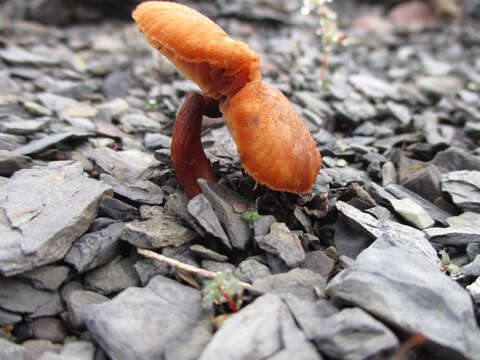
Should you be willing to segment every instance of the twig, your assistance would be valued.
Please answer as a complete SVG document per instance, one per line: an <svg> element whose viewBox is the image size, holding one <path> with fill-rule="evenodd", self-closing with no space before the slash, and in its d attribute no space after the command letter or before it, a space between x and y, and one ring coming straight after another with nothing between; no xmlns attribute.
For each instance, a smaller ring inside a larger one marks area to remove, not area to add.
<svg viewBox="0 0 480 360"><path fill-rule="evenodd" d="M181 262L175 259L170 258L152 251L145 249L141 249L137 249L138 253L146 257L151 258L160 262L171 266L179 270L194 274L201 277L209 279L215 279L219 273L213 272L187 264ZM252 287L251 284L239 281L238 284L243 288L249 291Z"/></svg>

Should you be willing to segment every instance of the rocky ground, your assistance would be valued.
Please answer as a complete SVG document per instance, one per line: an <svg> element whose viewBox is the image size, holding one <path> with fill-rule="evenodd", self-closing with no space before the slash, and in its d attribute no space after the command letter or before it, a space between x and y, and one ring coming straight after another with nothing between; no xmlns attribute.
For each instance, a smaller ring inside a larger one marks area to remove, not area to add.
<svg viewBox="0 0 480 360"><path fill-rule="evenodd" d="M234 38L243 39L261 56L264 77L283 91L296 106L323 154L323 166L311 193L301 196L274 192L258 185L242 171L234 143L221 120L205 118L203 143L221 181L217 184L201 183L204 193L189 201L178 186L169 156L173 120L186 92L196 89L148 46L131 21L108 20L71 24L62 28L22 20L12 2L5 2L0 18L0 359L246 359L389 359L394 354L413 359L447 358L480 359L478 313L480 300L480 28L478 2L466 2L463 16L448 24L426 15L412 22L405 9L384 17L393 5L337 1L340 21L349 35L349 46L334 49L328 59L327 88L319 82L322 60L321 42L316 33L318 18L301 14L298 1L193 2L192 5L223 26ZM148 248L185 263L213 271L228 271L254 287L243 294L243 306L216 331L212 318L230 312L224 304L205 310L200 289L203 280L137 254L137 248ZM50 16L49 23L63 23Z"/></svg>

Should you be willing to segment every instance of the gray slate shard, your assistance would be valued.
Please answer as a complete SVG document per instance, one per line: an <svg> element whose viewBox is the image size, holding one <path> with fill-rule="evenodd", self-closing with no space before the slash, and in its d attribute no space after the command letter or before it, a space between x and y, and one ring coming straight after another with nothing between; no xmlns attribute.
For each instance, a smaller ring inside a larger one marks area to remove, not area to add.
<svg viewBox="0 0 480 360"><path fill-rule="evenodd" d="M149 181L145 181L125 182L121 181L110 175L106 174L100 174L100 180L112 186L114 193L137 203L153 205L162 205L164 198L164 194L161 188L157 185Z"/></svg>
<svg viewBox="0 0 480 360"><path fill-rule="evenodd" d="M160 133L146 133L144 139L144 143L146 148L150 150L156 150L162 148L166 149L170 149L172 140L171 137L165 135Z"/></svg>
<svg viewBox="0 0 480 360"><path fill-rule="evenodd" d="M228 257L198 244L194 245L190 246L190 250L201 258L204 259L217 261L222 262L228 261Z"/></svg>
<svg viewBox="0 0 480 360"><path fill-rule="evenodd" d="M455 147L451 147L446 150L439 152L436 154L432 162L435 165L448 171L469 170L475 170L480 171L480 157L468 153L460 148Z"/></svg>
<svg viewBox="0 0 480 360"><path fill-rule="evenodd" d="M141 285L144 286L150 281L150 279L157 275L161 275L168 276L172 274L172 271L170 266L162 263L153 259L147 258L142 258L136 261L134 266L140 281Z"/></svg>
<svg viewBox="0 0 480 360"><path fill-rule="evenodd" d="M480 243L480 228L476 227L464 226L453 226L445 228L434 228L426 229L425 232L430 242L444 246L450 246L464 248L468 245L472 243Z"/></svg>
<svg viewBox="0 0 480 360"><path fill-rule="evenodd" d="M429 342L433 343L432 351L443 358L477 358L480 351L479 335L480 331L476 323L470 298L463 288L442 273L438 267L425 260L425 256L417 251L409 252L382 237L360 255L354 263L335 277L327 286L327 294L333 298L360 307L381 320L409 334L420 333L424 334Z"/></svg>
<svg viewBox="0 0 480 360"><path fill-rule="evenodd" d="M355 124L358 124L364 121L369 120L377 116L377 112L375 108L368 101L362 100L358 100L348 99L342 102L334 102L333 105L335 111L339 113L342 117L347 119Z"/></svg>
<svg viewBox="0 0 480 360"><path fill-rule="evenodd" d="M410 198L400 199L391 201L391 204L395 212L408 222L414 226L419 229L423 229L434 226L435 222L425 210L425 209Z"/></svg>
<svg viewBox="0 0 480 360"><path fill-rule="evenodd" d="M190 200L187 206L189 214L194 217L207 233L219 239L226 247L231 249L232 247L231 243L225 232L210 203L207 199L204 194L199 194Z"/></svg>
<svg viewBox="0 0 480 360"><path fill-rule="evenodd" d="M26 139L24 136L20 136L2 133L0 133L0 149L11 151L15 149L20 147L26 143Z"/></svg>
<svg viewBox="0 0 480 360"><path fill-rule="evenodd" d="M105 265L97 268L86 274L84 278L84 283L86 288L97 292L103 295L108 295L119 292L129 287L136 286L139 282L138 276L134 267L134 259L130 258L122 258L122 256L118 256L113 260Z"/></svg>
<svg viewBox="0 0 480 360"><path fill-rule="evenodd" d="M272 274L269 268L261 262L253 258L249 258L242 261L237 267L234 272L235 277L242 281L244 281L248 283L252 283L256 280L268 276Z"/></svg>
<svg viewBox="0 0 480 360"><path fill-rule="evenodd" d="M0 176L8 177L18 170L31 167L31 159L28 157L20 155L16 155L7 150L0 150Z"/></svg>
<svg viewBox="0 0 480 360"><path fill-rule="evenodd" d="M41 317L43 318L36 319L30 322L21 324L25 327L21 330L29 334L32 334L32 338L37 339L49 340L55 343L62 343L65 339L67 335L67 332L61 320L57 318L51 317ZM14 330L18 331L18 328Z"/></svg>
<svg viewBox="0 0 480 360"><path fill-rule="evenodd" d="M0 244L0 272L6 275L11 275L27 271L39 266L62 259L69 249L72 243L86 231L95 217L101 197L111 189L100 181L90 179L83 174L83 170L80 163L64 162L51 162L46 167L17 171L5 186L0 187L0 227L3 238Z"/></svg>
<svg viewBox="0 0 480 360"><path fill-rule="evenodd" d="M105 302L109 300L108 298L98 293L92 291L84 290L75 290L65 298L68 310L68 317L71 324L75 329L80 330L85 329L86 322L86 311L89 306L93 304L99 304Z"/></svg>
<svg viewBox="0 0 480 360"><path fill-rule="evenodd" d="M309 340L312 340L320 351L332 358L351 360L361 360L369 358L383 351L395 348L399 343L398 339L390 329L360 308L346 308L335 314L323 319L308 336Z"/></svg>
<svg viewBox="0 0 480 360"><path fill-rule="evenodd" d="M73 140L78 140L83 139L90 135L89 133L73 133L67 132L65 133L60 133L46 136L36 140L34 140L25 145L15 148L12 152L17 155L30 155L38 153L43 151L61 142Z"/></svg>
<svg viewBox="0 0 480 360"><path fill-rule="evenodd" d="M433 165L430 165L420 170L414 174L409 176L403 181L402 185L406 188L419 195L431 202L435 201L437 197L441 196L440 182L442 174L437 166Z"/></svg>
<svg viewBox="0 0 480 360"><path fill-rule="evenodd" d="M328 168L324 170L331 179L331 183L330 181L331 186L339 187L343 187L347 186L352 183L363 183L364 179L361 172L351 167L347 167L341 168L338 167L334 168Z"/></svg>
<svg viewBox="0 0 480 360"><path fill-rule="evenodd" d="M439 261L435 250L427 240L423 232L412 227L400 224L390 220L384 221L380 221L372 216L357 209L341 201L337 201L336 205L338 210L343 214L345 220L353 230L360 231L374 239L379 237L387 233L389 241L409 252L420 252L428 259L431 264L439 265Z"/></svg>
<svg viewBox="0 0 480 360"><path fill-rule="evenodd" d="M270 230L271 225L277 221L273 215L260 215L259 219L254 222L253 224L254 236L264 236L268 234Z"/></svg>
<svg viewBox="0 0 480 360"><path fill-rule="evenodd" d="M252 287L257 291L264 293L279 294L290 294L313 301L317 300L319 295L323 294L326 282L326 278L319 274L306 269L295 268L286 273L282 273L268 276L255 280Z"/></svg>
<svg viewBox="0 0 480 360"><path fill-rule="evenodd" d="M170 246L179 246L189 242L196 238L197 234L180 224L179 220L174 216L164 211L163 213L145 221L141 221L135 220L126 224L121 235L121 239L128 242L136 247L154 249Z"/></svg>
<svg viewBox="0 0 480 360"><path fill-rule="evenodd" d="M24 355L25 351L24 347L16 344L0 337L0 359L5 360L13 360L24 359Z"/></svg>
<svg viewBox="0 0 480 360"><path fill-rule="evenodd" d="M140 216L139 210L137 208L110 196L104 196L100 202L99 215L111 218L115 220L124 221L130 221L136 219Z"/></svg>
<svg viewBox="0 0 480 360"><path fill-rule="evenodd" d="M64 261L74 266L77 272L82 273L86 271L105 264L114 258L118 253L120 249L120 245L118 241L124 227L125 223L114 223L101 230L85 234L75 242L65 257Z"/></svg>
<svg viewBox="0 0 480 360"><path fill-rule="evenodd" d="M480 171L467 171L463 170L461 171L454 171L443 175L441 181L441 190L449 193L452 198L452 201L458 206L465 211L480 212Z"/></svg>
<svg viewBox="0 0 480 360"><path fill-rule="evenodd" d="M54 266L47 265L21 274L20 273L19 277L31 282L33 287L37 289L44 290L57 290L67 278L70 272L70 268L66 266L60 266L62 265Z"/></svg>
<svg viewBox="0 0 480 360"><path fill-rule="evenodd" d="M314 251L306 252L306 256L303 262L300 266L301 268L308 269L316 273L320 274L327 279L328 279L333 270L335 265L335 261L331 257L327 256L323 250L318 250Z"/></svg>
<svg viewBox="0 0 480 360"><path fill-rule="evenodd" d="M452 215L421 196L400 185L395 184L391 184L386 187L387 191L392 194L399 199L408 198L415 202L423 208L433 219L443 225L447 225L447 218Z"/></svg>
<svg viewBox="0 0 480 360"><path fill-rule="evenodd" d="M398 96L395 86L390 83L388 83L381 79L367 74L357 74L349 77L349 80L355 89L366 96L376 100L379 100L387 98L394 99Z"/></svg>
<svg viewBox="0 0 480 360"><path fill-rule="evenodd" d="M0 128L3 132L16 135L26 135L38 132L47 125L51 118L42 118L30 120L25 120L21 118L15 116L7 117L7 121L0 124Z"/></svg>
<svg viewBox="0 0 480 360"><path fill-rule="evenodd" d="M465 212L457 216L452 216L447 219L448 226L449 225L453 227L480 227L480 214L478 213L469 212Z"/></svg>
<svg viewBox="0 0 480 360"><path fill-rule="evenodd" d="M22 321L22 317L19 315L8 312L1 309L0 310L0 326L3 327L4 325L8 325L17 323L21 321Z"/></svg>
<svg viewBox="0 0 480 360"><path fill-rule="evenodd" d="M278 295L267 294L257 299L252 303L227 319L221 328L215 334L201 355L199 360L210 360L223 359L238 360L283 359L316 360L322 359L313 346L306 338L304 334L297 326L287 306Z"/></svg>
<svg viewBox="0 0 480 360"><path fill-rule="evenodd" d="M35 318L43 316L47 316L59 314L63 309L63 307L60 296L58 292L54 292L39 290L24 282L13 278L6 278L0 277L0 308L10 312L24 314L31 318Z"/></svg>
<svg viewBox="0 0 480 360"><path fill-rule="evenodd" d="M473 261L466 265L461 268L462 272L464 275L477 277L480 276L480 255L477 255Z"/></svg>
<svg viewBox="0 0 480 360"><path fill-rule="evenodd" d="M205 236L205 232L202 226L200 226L195 218L190 214L188 210L188 206L189 200L185 193L181 192L170 194L166 203L166 208L170 210L174 213L186 223L189 227L197 232L201 237Z"/></svg>
<svg viewBox="0 0 480 360"><path fill-rule="evenodd" d="M337 221L334 226L335 227L334 240L335 246L339 255L344 255L350 257L354 259L366 248L374 241L371 236L355 229L349 226L347 221L341 216Z"/></svg>
<svg viewBox="0 0 480 360"><path fill-rule="evenodd" d="M141 288L132 287L124 291L110 301L88 307L86 316L88 329L109 357L115 360L156 360L160 359L173 360L196 360L211 336L210 324L205 321L200 292L194 289L180 284L163 276L159 275L151 279L147 287Z"/></svg>
<svg viewBox="0 0 480 360"><path fill-rule="evenodd" d="M254 237L259 247L269 253L277 255L291 268L292 268L300 264L305 258L305 253L298 235L290 231L284 223L278 223L276 222L271 225L269 233L264 236Z"/></svg>
<svg viewBox="0 0 480 360"><path fill-rule="evenodd" d="M236 213L233 208L234 203L245 204L246 200L242 199L239 195L228 188L224 185L220 184L212 184L203 179L199 179L198 183L205 196L211 204L220 222L224 228L231 242L233 247L241 250L245 249L251 236L251 230L247 222L243 219L242 214Z"/></svg>
<svg viewBox="0 0 480 360"><path fill-rule="evenodd" d="M57 58L49 56L45 54L41 54L29 51L21 47L15 46L10 46L0 50L0 58L9 63L20 65L25 65L46 66L55 65L59 62Z"/></svg>

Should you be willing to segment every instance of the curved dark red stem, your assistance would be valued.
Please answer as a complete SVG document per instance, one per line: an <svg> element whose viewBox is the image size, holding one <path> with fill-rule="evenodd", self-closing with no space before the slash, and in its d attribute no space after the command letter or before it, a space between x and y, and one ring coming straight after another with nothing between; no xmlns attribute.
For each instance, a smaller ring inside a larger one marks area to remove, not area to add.
<svg viewBox="0 0 480 360"><path fill-rule="evenodd" d="M211 107L210 100L197 93L188 93L184 102L181 107L176 119L174 126L171 148L171 157L178 181L189 198L196 196L202 192L197 183L197 179L202 178L211 181L216 182L217 180L210 163L203 150L201 142L201 123L204 112Z"/></svg>

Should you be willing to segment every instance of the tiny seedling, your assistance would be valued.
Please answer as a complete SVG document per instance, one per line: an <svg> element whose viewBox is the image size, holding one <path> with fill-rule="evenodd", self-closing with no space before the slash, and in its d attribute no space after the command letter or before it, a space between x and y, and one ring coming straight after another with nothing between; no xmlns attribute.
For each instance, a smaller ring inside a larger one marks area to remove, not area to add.
<svg viewBox="0 0 480 360"><path fill-rule="evenodd" d="M256 210L254 211L245 211L242 215L243 219L247 221L252 222L259 220L260 216L258 212Z"/></svg>
<svg viewBox="0 0 480 360"><path fill-rule="evenodd" d="M238 312L240 304L242 293L243 295L243 288L238 280L231 274L226 272L222 272L217 275L215 279L209 280L206 281L202 291L203 299L203 304L205 308L210 309L215 305L226 303L232 312ZM235 303L234 299L240 300Z"/></svg>
<svg viewBox="0 0 480 360"><path fill-rule="evenodd" d="M454 279L458 279L462 277L462 272L461 268L457 265L452 263L450 257L445 249L441 249L439 253L441 257L442 271L448 274Z"/></svg>

